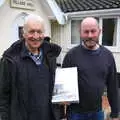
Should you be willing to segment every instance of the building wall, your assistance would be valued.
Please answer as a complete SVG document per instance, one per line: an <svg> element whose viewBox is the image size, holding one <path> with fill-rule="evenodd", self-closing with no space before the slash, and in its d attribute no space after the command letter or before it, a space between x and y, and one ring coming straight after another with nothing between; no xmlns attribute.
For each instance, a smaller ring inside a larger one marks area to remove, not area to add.
<svg viewBox="0 0 120 120"><path fill-rule="evenodd" d="M61 46L61 41L62 37L61 39L61 33L60 35L61 31L61 27L58 23L57 21L51 21L51 32L52 30L51 35L51 42L52 42ZM61 64L61 53L57 59L57 63Z"/></svg>
<svg viewBox="0 0 120 120"><path fill-rule="evenodd" d="M4 50L5 50L14 42L18 35L15 34L17 34L16 29L17 26L22 25L23 25L24 21L24 16L31 13L33 14L37 14L41 16L44 19L45 23L45 35L51 36L49 35L51 35L50 22L45 12L44 11L45 8L42 7L40 3L40 0L34 0L35 2L35 9L34 11L30 10L23 9L13 8L10 7L10 0L6 0L4 4L0 7L0 28L1 26L0 32L1 36L0 34L0 43L1 41L0 48L0 57L3 54Z"/></svg>
<svg viewBox="0 0 120 120"><path fill-rule="evenodd" d="M70 37L69 32L70 34L69 24L61 25L59 25L57 21L53 21L55 22L51 22L51 41L61 46L62 48L61 54L60 55L58 59L58 62L62 64L63 59L65 55L69 49L68 46Z"/></svg>

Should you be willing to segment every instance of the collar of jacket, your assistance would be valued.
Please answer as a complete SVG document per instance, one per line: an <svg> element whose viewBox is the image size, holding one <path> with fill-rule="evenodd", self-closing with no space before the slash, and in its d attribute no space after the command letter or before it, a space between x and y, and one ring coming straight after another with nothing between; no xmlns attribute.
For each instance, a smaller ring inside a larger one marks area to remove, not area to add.
<svg viewBox="0 0 120 120"><path fill-rule="evenodd" d="M21 53L21 57L24 58L30 57L29 52L26 46L25 47L25 42L23 42ZM46 55L48 51L48 48L44 42L39 49L41 48L43 51L44 55Z"/></svg>
<svg viewBox="0 0 120 120"><path fill-rule="evenodd" d="M25 41L23 40L19 40L17 41L10 46L3 54L3 57L6 58L12 59L15 58L15 60L17 56L19 56L23 58L28 57L29 56L29 52L27 50L25 46ZM55 58L60 54L61 48L61 47L55 44L49 43L44 41L42 45L41 46L43 53L44 57Z"/></svg>
<svg viewBox="0 0 120 120"><path fill-rule="evenodd" d="M22 49L21 48L21 53L20 53L22 58L30 57L29 56L29 52L25 45L25 42L23 42Z"/></svg>

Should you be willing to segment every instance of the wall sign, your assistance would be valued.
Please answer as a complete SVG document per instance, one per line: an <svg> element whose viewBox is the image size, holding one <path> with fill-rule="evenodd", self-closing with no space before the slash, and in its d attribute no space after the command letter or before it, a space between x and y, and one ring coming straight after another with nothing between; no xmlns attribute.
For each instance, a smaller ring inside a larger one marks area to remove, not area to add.
<svg viewBox="0 0 120 120"><path fill-rule="evenodd" d="M35 10L35 1L33 0L11 0L11 7L20 8L24 9Z"/></svg>

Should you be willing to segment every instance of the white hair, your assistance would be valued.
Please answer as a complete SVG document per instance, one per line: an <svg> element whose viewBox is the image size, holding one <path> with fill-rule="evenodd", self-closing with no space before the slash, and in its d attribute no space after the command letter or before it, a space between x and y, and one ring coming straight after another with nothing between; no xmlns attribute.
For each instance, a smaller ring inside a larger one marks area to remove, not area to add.
<svg viewBox="0 0 120 120"><path fill-rule="evenodd" d="M30 20L35 21L37 21L44 25L44 20L38 15L33 14L29 14L29 15L25 17L24 26L23 24L23 29L24 33L27 32L26 28L27 30L27 25Z"/></svg>

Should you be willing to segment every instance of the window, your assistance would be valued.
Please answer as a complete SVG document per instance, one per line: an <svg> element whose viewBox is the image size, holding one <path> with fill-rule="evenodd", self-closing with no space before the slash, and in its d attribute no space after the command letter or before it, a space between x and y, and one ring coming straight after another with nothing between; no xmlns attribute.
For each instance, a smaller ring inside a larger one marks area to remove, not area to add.
<svg viewBox="0 0 120 120"><path fill-rule="evenodd" d="M19 26L18 29L18 33L19 39L23 39L23 26Z"/></svg>
<svg viewBox="0 0 120 120"><path fill-rule="evenodd" d="M81 20L72 20L71 23L71 44L79 44L80 42L80 37L79 28Z"/></svg>
<svg viewBox="0 0 120 120"><path fill-rule="evenodd" d="M116 46L116 42L117 32L117 18L109 18L101 20L103 21L102 27L103 25L102 30L102 45L109 46Z"/></svg>

